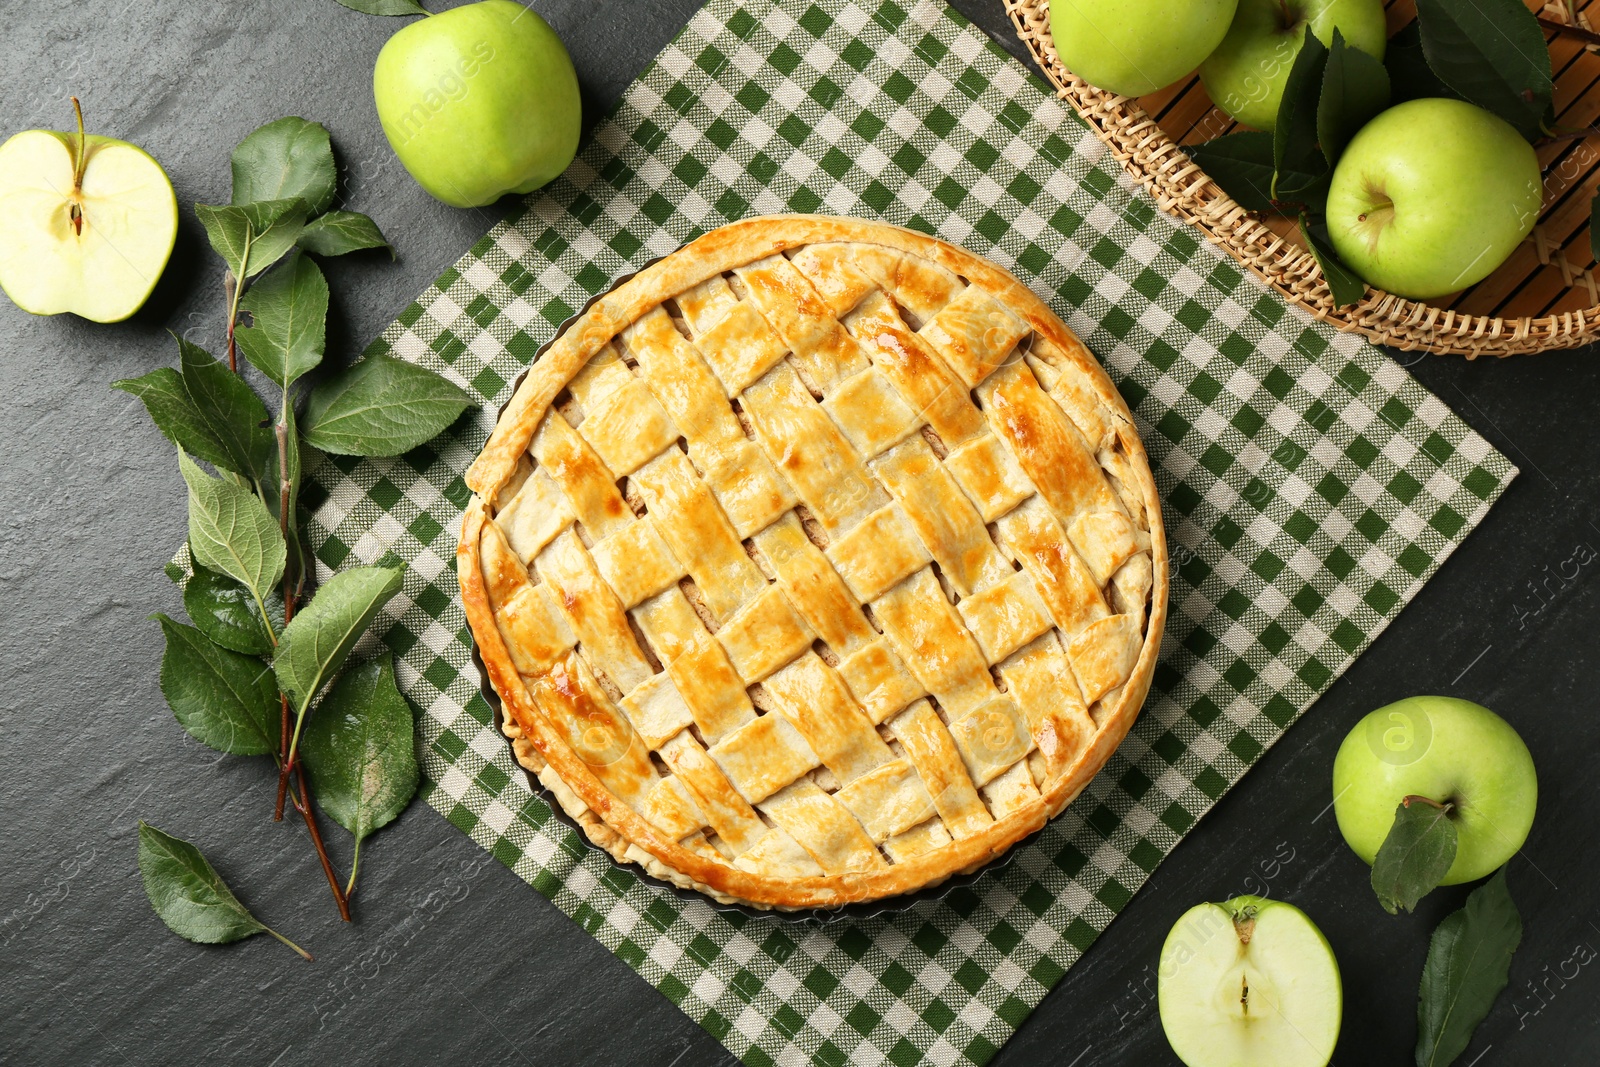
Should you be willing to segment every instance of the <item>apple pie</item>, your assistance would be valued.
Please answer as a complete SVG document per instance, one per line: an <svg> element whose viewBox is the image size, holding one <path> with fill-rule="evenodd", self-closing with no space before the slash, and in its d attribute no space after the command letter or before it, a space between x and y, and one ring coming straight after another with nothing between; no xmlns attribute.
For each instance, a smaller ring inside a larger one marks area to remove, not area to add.
<svg viewBox="0 0 1600 1067"><path fill-rule="evenodd" d="M826 908L907 893L984 865L1045 824L1082 790L1127 732L1150 687L1166 610L1167 556L1156 486L1128 409L1095 359L1043 302L1001 268L947 243L888 225L826 216L756 217L712 231L617 285L561 331L518 386L466 480L474 494L463 520L457 564L465 609L516 755L601 849L678 885L762 909Z"/></svg>

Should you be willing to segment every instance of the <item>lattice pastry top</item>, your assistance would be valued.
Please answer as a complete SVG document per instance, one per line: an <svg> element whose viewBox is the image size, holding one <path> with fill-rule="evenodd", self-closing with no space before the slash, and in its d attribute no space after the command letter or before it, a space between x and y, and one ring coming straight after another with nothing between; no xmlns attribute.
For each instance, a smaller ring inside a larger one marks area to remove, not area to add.
<svg viewBox="0 0 1600 1067"><path fill-rule="evenodd" d="M711 232L619 285L562 331L516 391L466 480L475 493L463 523L457 569L466 610L517 754L604 849L684 886L766 908L827 907L915 890L982 864L1041 826L1079 792L1121 741L1148 691L1165 614L1167 559L1156 488L1127 409L1094 358L1038 298L1001 269L953 246L897 227L836 218L790 216L753 219Z"/></svg>

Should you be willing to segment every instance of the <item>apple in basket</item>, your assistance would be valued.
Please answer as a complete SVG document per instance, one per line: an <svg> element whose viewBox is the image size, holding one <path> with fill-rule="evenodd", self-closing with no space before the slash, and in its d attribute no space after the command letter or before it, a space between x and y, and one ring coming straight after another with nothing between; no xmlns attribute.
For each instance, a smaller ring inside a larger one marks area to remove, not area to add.
<svg viewBox="0 0 1600 1067"><path fill-rule="evenodd" d="M1125 96L1140 96L1174 83L1193 71L1225 38L1239 0L1051 0L1049 25L1057 53L1067 68L1096 87Z"/></svg>
<svg viewBox="0 0 1600 1067"><path fill-rule="evenodd" d="M1239 123L1272 132L1289 73L1304 44L1306 33L1313 33L1323 44L1331 46L1336 28L1348 44L1382 61L1388 37L1383 0L1241 0L1225 39L1199 67L1200 77L1213 102Z"/></svg>
<svg viewBox="0 0 1600 1067"><path fill-rule="evenodd" d="M1484 109L1453 99L1416 99L1381 112L1352 138L1334 169L1326 207L1328 231L1337 254L1366 281L1389 292L1414 299L1431 299L1461 290L1487 277L1532 231L1542 204L1542 174L1534 149L1509 123Z"/></svg>

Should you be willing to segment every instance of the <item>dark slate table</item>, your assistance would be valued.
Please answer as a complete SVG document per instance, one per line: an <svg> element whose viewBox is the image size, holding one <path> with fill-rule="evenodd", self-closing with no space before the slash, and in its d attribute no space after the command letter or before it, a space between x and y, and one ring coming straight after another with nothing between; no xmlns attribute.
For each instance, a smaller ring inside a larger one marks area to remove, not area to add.
<svg viewBox="0 0 1600 1067"><path fill-rule="evenodd" d="M69 94L82 97L91 130L141 143L167 166L185 214L174 259L149 308L123 326L31 317L0 300L0 707L3 711L4 860L0 874L0 1060L9 1064L605 1064L694 1065L730 1062L722 1047L552 906L421 802L367 845L355 925L340 924L301 827L268 824L267 767L211 754L177 728L156 687L161 638L148 613L180 607L160 565L184 536L184 497L171 452L133 400L107 384L174 361L170 328L218 348L224 323L219 270L188 205L227 201L229 150L256 125L290 113L321 120L333 133L351 206L374 215L400 250L400 261L355 257L332 268L332 352L354 354L505 210L453 210L428 198L394 160L376 121L369 85L373 57L400 22L357 15L328 0L201 4L187 0L7 1L0 45L0 133L71 125ZM1436 892L1415 917L1385 917L1328 812L1331 757L1344 734L1370 708L1419 691L1465 696L1500 710L1525 736L1541 771L1539 821L1509 876L1527 924L1508 990L1459 1064L1588 1064L1600 1059L1600 915L1594 823L1600 800L1597 634L1600 630L1600 351L1494 361L1396 355L1524 471L1485 523L1373 648L1201 823L994 1061L1005 1067L1173 1063L1154 1006L1156 954L1171 923L1189 905L1265 884L1315 917L1339 954L1346 986L1345 1032L1335 1063L1379 1067L1411 1063L1416 985L1432 924L1462 901L1463 890ZM309 966L266 938L224 948L195 947L166 932L147 906L135 865L135 821L140 817L199 843L259 914L319 955ZM699 0L535 0L572 50L592 123L689 17ZM956 5L1019 55L999 0L956 0Z"/></svg>

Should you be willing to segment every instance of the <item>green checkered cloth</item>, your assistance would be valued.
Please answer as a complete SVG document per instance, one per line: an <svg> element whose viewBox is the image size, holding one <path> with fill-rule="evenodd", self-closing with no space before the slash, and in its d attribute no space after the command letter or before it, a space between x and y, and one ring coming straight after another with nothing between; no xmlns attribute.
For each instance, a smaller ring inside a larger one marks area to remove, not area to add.
<svg viewBox="0 0 1600 1067"><path fill-rule="evenodd" d="M1380 351L1309 319L1130 186L1117 164L1068 108L940 0L712 0L636 82L566 174L484 238L374 342L379 350L441 370L482 396L481 416L427 447L393 461L329 459L307 494L322 572L396 551L411 567L385 639L422 718L426 799L749 1064L981 1064L989 1060L1191 827L1386 626L1493 504L1516 470ZM1139 420L1165 503L1174 570L1167 635L1152 694L1130 737L1081 798L996 874L895 915L825 924L733 916L651 885L588 845L529 790L482 698L452 569L466 471L518 374L559 325L620 275L731 219L776 212L825 212L883 220L930 232L1001 263L1045 297L1105 364Z"/></svg>

